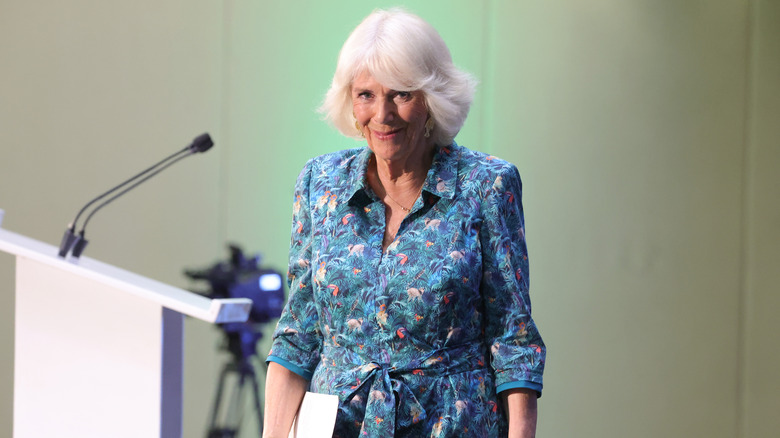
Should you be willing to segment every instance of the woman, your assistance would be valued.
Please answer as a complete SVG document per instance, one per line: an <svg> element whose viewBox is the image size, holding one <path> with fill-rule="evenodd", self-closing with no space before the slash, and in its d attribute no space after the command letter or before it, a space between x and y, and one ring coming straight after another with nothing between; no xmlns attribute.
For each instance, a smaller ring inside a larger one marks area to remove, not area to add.
<svg viewBox="0 0 780 438"><path fill-rule="evenodd" d="M289 276L291 297L277 327L269 356L264 437L286 437L305 390L339 395L340 404L334 436L530 437L536 432L536 398L541 393L545 348L530 314L528 272L519 174L514 166L500 159L463 148L452 141L467 116L474 89L474 79L454 67L448 50L438 33L420 18L399 10L373 12L354 30L342 48L333 82L322 107L327 117L344 135L365 138L368 147L328 154L308 161L296 183Z"/></svg>

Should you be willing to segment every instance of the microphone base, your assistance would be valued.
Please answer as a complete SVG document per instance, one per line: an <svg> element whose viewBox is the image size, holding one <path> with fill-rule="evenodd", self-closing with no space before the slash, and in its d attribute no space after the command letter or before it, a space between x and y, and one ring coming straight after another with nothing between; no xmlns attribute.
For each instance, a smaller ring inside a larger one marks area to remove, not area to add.
<svg viewBox="0 0 780 438"><path fill-rule="evenodd" d="M61 245L60 245L58 254L60 258L65 258L70 250L73 246L76 241L77 237L71 228L67 228L62 238Z"/></svg>
<svg viewBox="0 0 780 438"><path fill-rule="evenodd" d="M87 245L88 241L82 236L78 236L76 241L71 252L71 256L74 258L79 258Z"/></svg>

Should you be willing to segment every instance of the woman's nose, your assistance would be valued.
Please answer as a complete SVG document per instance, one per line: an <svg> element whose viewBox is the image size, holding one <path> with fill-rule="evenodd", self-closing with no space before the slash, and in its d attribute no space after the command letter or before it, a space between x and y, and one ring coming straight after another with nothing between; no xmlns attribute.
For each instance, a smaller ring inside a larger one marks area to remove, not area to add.
<svg viewBox="0 0 780 438"><path fill-rule="evenodd" d="M377 101L377 107L375 111L374 119L376 123L385 124L394 121L396 109L394 103L391 101L379 100L381 101Z"/></svg>

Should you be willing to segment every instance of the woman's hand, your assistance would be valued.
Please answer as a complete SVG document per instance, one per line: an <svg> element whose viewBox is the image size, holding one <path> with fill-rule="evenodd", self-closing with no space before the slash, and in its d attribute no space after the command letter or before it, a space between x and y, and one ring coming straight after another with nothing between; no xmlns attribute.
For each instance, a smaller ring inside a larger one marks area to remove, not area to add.
<svg viewBox="0 0 780 438"><path fill-rule="evenodd" d="M505 390L499 394L503 403L509 422L509 438L534 438L536 429L537 417L537 394L534 390L523 388Z"/></svg>
<svg viewBox="0 0 780 438"><path fill-rule="evenodd" d="M287 438L294 418L298 410L309 384L307 380L275 362L269 362L266 380L263 438Z"/></svg>

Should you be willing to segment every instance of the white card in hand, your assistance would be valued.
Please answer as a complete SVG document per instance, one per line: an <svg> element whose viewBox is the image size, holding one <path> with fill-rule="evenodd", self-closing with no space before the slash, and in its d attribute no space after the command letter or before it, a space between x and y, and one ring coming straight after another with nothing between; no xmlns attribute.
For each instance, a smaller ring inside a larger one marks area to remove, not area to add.
<svg viewBox="0 0 780 438"><path fill-rule="evenodd" d="M339 401L337 396L333 395L306 392L289 434L287 438L331 438L334 430Z"/></svg>

